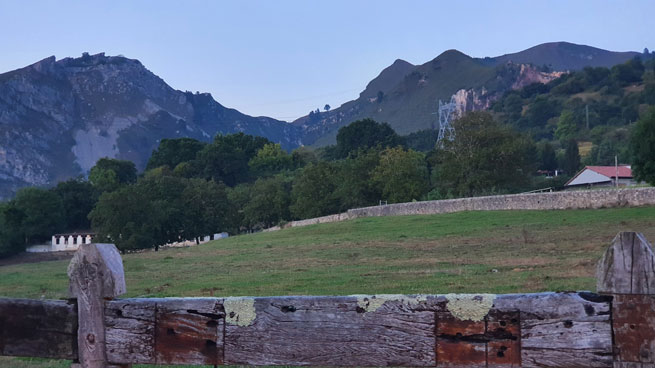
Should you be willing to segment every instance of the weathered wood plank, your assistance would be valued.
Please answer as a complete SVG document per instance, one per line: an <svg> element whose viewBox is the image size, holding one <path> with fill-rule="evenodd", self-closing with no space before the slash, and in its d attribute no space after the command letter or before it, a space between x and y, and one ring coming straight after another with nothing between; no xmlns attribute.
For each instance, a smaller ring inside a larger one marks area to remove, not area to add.
<svg viewBox="0 0 655 368"><path fill-rule="evenodd" d="M226 316L225 364L274 365L392 366L435 366L435 322L434 313L430 311L408 311L403 305L416 302L367 297L344 297L237 298L224 300Z"/></svg>
<svg viewBox="0 0 655 368"><path fill-rule="evenodd" d="M155 351L157 364L197 364L218 365L223 364L224 354L224 331L225 315L221 299L207 298L197 299L172 299L158 301L156 307Z"/></svg>
<svg viewBox="0 0 655 368"><path fill-rule="evenodd" d="M523 367L612 367L612 341L610 317L610 305L611 297L603 296L587 292L578 293L552 293L500 295L494 300L494 307L499 310L520 310L521 326L521 361Z"/></svg>
<svg viewBox="0 0 655 368"><path fill-rule="evenodd" d="M68 359L77 359L77 318L76 307L74 303L64 301L50 300L6 299L0 298L0 355Z"/></svg>
<svg viewBox="0 0 655 368"><path fill-rule="evenodd" d="M612 294L614 298L612 305L612 316L614 355L614 367L648 366L655 367L655 256L651 246L641 233L627 232L622 232L617 235L597 266L597 288L599 292Z"/></svg>
<svg viewBox="0 0 655 368"><path fill-rule="evenodd" d="M607 249L597 267L597 289L599 293L618 294L655 294L655 255L650 244L641 233L629 232L620 232L614 239L611 246Z"/></svg>
<svg viewBox="0 0 655 368"><path fill-rule="evenodd" d="M588 293L543 293L492 296L450 295L406 296L398 295L322 297L124 299L105 302L107 360L114 364L142 363L147 364L259 364L281 365L410 366L446 366L446 354L467 353L463 343L480 345L472 349L487 355L481 363L491 367L516 367L517 353L522 365L528 367L612 367L612 359L609 297ZM0 319L5 321L10 312L0 312ZM454 321L449 325L444 323L446 316ZM457 338L458 333L467 338ZM38 304L42 301L29 301Z"/></svg>
<svg viewBox="0 0 655 368"><path fill-rule="evenodd" d="M78 359L83 368L104 368L107 364L105 331L104 322L104 299L117 296L125 292L125 285L122 262L117 249L113 244L81 244L70 263L68 269L68 274L70 281L69 288L70 296L77 299L78 313Z"/></svg>
<svg viewBox="0 0 655 368"><path fill-rule="evenodd" d="M146 299L127 299L106 302L105 308L106 344L107 359L110 363L121 364L155 364L155 323L156 299L152 300Z"/></svg>

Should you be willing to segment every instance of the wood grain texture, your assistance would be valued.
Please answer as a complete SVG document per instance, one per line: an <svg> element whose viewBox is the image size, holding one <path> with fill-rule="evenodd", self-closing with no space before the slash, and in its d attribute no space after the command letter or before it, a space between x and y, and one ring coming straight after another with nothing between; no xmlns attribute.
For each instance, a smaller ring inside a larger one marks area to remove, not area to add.
<svg viewBox="0 0 655 368"><path fill-rule="evenodd" d="M156 310L155 346L156 360L157 364L176 364L219 365L223 363L224 345L224 333L225 315L221 299L207 298L200 299L177 299L163 300L157 303Z"/></svg>
<svg viewBox="0 0 655 368"><path fill-rule="evenodd" d="M125 291L125 286L122 263L119 253L113 244L81 244L70 263L68 269L68 274L70 282L69 287L71 296L77 299L78 315L78 359L83 368L104 368L107 364L104 318L105 298L112 298Z"/></svg>
<svg viewBox="0 0 655 368"><path fill-rule="evenodd" d="M495 308L502 311L515 309L520 310L521 326L521 361L523 367L612 367L612 342L610 312L610 302L611 298L587 292L580 293L550 293L503 295L498 296L494 303Z"/></svg>
<svg viewBox="0 0 655 368"><path fill-rule="evenodd" d="M434 336L435 328L434 313L429 311L409 311L398 302L388 302L374 311L365 312L354 297L287 297L283 298L255 298L256 319L248 326L226 324L225 349L225 364L272 365L374 366L435 366Z"/></svg>
<svg viewBox="0 0 655 368"><path fill-rule="evenodd" d="M0 355L50 358L63 359L77 359L77 316L75 304L66 301L48 300L6 299L0 298Z"/></svg>
<svg viewBox="0 0 655 368"><path fill-rule="evenodd" d="M642 233L628 232L620 232L606 251L598 264L596 273L597 283L597 289L599 293L618 294L655 294L655 256L651 246Z"/></svg>
<svg viewBox="0 0 655 368"><path fill-rule="evenodd" d="M123 364L155 364L155 322L156 300L142 299L128 299L124 300L116 300L107 302L105 307L106 347L107 358L110 363Z"/></svg>

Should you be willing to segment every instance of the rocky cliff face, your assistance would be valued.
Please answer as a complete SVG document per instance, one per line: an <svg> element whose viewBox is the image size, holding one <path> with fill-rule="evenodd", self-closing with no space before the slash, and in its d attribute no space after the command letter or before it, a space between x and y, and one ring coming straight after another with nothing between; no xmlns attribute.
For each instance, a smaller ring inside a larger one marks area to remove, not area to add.
<svg viewBox="0 0 655 368"><path fill-rule="evenodd" d="M534 83L547 83L561 76L564 72L544 72L533 66L528 64L516 64L508 63L504 67L507 72L505 76L508 80L502 82L503 88L490 90L485 86L475 88L461 89L452 94L457 106L456 110L459 117L468 111L476 111L489 109L492 103L501 97L506 90L511 89L520 89ZM506 86L510 83L509 88Z"/></svg>
<svg viewBox="0 0 655 368"><path fill-rule="evenodd" d="M86 174L99 158L108 157L133 160L140 169L144 167L152 151L162 138L191 137L202 140L209 140L218 133L242 132L266 137L289 149L300 145L300 129L287 123L266 117L252 117L222 106L208 94L194 94L173 89L143 66L139 61L126 58L84 54L81 58L68 58L57 61L51 57L27 67L0 75L0 197L7 197L19 187L27 185L47 185L67 178Z"/></svg>

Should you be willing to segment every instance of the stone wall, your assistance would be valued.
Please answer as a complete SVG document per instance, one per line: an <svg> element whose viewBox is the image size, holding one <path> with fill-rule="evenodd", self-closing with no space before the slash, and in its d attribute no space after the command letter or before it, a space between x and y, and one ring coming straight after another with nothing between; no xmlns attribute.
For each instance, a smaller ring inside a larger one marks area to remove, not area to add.
<svg viewBox="0 0 655 368"><path fill-rule="evenodd" d="M650 187L646 188L616 189L552 192L476 197L447 200L402 203L383 206L376 206L354 209L348 211L349 218L381 216L450 213L464 211L511 210L538 210L603 208L618 207L631 207L647 205L655 205L655 188Z"/></svg>
<svg viewBox="0 0 655 368"><path fill-rule="evenodd" d="M352 209L344 213L290 222L284 225L283 228L305 226L314 224L343 221L356 218L365 217L439 214L466 211L517 210L586 209L620 207L632 207L650 205L655 205L655 187L647 187L643 188L589 190L536 193L490 196L430 201L412 202ZM264 231L271 231L280 230L279 225Z"/></svg>

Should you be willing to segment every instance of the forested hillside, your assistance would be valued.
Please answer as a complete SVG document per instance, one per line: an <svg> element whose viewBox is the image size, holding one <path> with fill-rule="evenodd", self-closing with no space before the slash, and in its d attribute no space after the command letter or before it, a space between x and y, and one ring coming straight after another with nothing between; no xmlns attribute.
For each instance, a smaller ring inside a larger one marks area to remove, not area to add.
<svg viewBox="0 0 655 368"><path fill-rule="evenodd" d="M648 111L649 106L655 105L655 79L653 69L655 65L652 59L643 63L638 57L625 63L610 68L600 67L587 67L582 70L566 74L547 84L535 83L518 90L508 92L490 108L498 119L529 135L537 141L542 155L541 169L554 170L558 164L548 157L552 150L562 150L571 139L578 143L584 163L592 165L613 165L615 154L621 163L630 164L629 142L630 132L635 122Z"/></svg>

